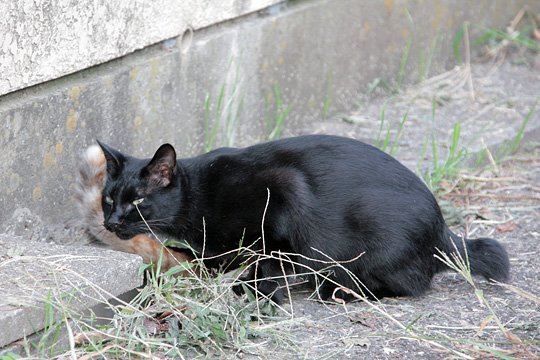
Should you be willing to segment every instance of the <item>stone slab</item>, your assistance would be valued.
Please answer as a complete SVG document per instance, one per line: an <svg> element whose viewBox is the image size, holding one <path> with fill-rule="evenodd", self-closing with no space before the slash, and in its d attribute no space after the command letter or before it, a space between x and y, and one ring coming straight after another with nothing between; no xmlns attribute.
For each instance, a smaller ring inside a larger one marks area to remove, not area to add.
<svg viewBox="0 0 540 360"><path fill-rule="evenodd" d="M24 239L2 236L0 240L0 287L2 294L0 301L0 348L43 329L49 320L56 321L62 318L63 314L81 314L83 310L142 285L142 276L137 272L143 260L137 256L90 246L64 246L46 243L24 241Z"/></svg>

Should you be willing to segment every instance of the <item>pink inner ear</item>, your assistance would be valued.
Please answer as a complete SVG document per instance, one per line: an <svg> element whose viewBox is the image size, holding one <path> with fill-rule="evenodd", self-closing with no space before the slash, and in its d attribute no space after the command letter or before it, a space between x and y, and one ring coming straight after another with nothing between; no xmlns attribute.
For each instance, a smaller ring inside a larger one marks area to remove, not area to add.
<svg viewBox="0 0 540 360"><path fill-rule="evenodd" d="M170 166L167 163L161 162L151 167L151 170L148 176L148 180L150 185L160 187L164 187L169 185L171 181L172 173Z"/></svg>
<svg viewBox="0 0 540 360"><path fill-rule="evenodd" d="M171 171L168 165L164 164L161 164L159 168L159 172L163 182L165 182L167 183L163 185L165 186L168 185L170 182L171 175Z"/></svg>
<svg viewBox="0 0 540 360"><path fill-rule="evenodd" d="M150 163L145 168L147 183L152 187L167 187L172 181L176 167L176 158L175 152L171 145L167 144L163 144L157 151Z"/></svg>

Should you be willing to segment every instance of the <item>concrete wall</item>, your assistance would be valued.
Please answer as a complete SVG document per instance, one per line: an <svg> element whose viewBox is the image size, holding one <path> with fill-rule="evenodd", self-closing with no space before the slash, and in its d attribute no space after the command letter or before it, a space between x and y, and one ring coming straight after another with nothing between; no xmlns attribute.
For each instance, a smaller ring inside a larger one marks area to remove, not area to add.
<svg viewBox="0 0 540 360"><path fill-rule="evenodd" d="M196 30L264 8L282 0L222 0L218 1L206 0L98 0L94 1L42 0L10 1L0 1L0 95L19 89L81 70L113 59L163 40L179 36L189 29Z"/></svg>
<svg viewBox="0 0 540 360"><path fill-rule="evenodd" d="M229 141L222 135L214 145L250 143L265 138L265 118L272 118L276 100L273 90L279 86L283 103L291 106L291 113L287 119L287 127L309 126L310 122L336 112L353 110L375 77L395 81L406 42L410 40L412 45L404 81L417 81L426 70L423 64L431 49L429 74L440 72L452 65L451 42L456 29L465 21L480 26L503 27L525 3L537 11L540 5L537 1L488 0L471 2L457 1L346 1L315 0L292 2L228 22L195 31L192 39L178 38L162 42L113 61L0 97L0 148L0 230L10 223L12 214L19 208L28 208L51 228L64 226L67 222L76 220L71 196L78 153L97 138L132 154L150 156L162 142L171 142L186 156L201 150L205 135L205 99L208 95L212 116L222 88L224 109L221 119L225 122L229 113L235 115L236 123L227 130L224 124L219 125L221 133L229 133ZM7 82L17 87L46 78L32 71L26 82L21 80L16 69L3 69L14 76Z"/></svg>

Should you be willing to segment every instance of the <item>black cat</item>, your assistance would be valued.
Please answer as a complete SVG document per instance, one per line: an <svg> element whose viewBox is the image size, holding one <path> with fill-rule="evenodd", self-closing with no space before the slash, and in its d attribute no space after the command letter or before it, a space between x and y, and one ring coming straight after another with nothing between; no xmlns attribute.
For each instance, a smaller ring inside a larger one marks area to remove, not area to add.
<svg viewBox="0 0 540 360"><path fill-rule="evenodd" d="M317 270L329 267L330 260L336 261L353 273L375 297L392 296L418 296L427 290L435 273L448 268L434 257L437 248L447 253L455 252L455 246L465 258L462 239L448 230L434 196L420 179L395 159L374 147L352 139L333 136L303 136L265 143L245 148L221 148L193 158L177 160L174 148L168 144L162 145L151 160L131 157L100 143L107 161L107 178L102 197L106 228L124 240L149 231L135 206L154 230L187 241L198 256L213 257L238 248L240 243L261 251L264 242L267 254L275 251L302 254L293 260ZM472 273L492 280L505 281L509 278L509 260L505 249L494 239L464 240ZM278 260L267 260L258 263L257 274L250 272L250 278L280 277L282 270ZM282 300L281 281L258 281L258 289L278 302ZM362 291L342 267L332 266L332 279L356 291ZM329 297L335 287L327 282L318 289L323 297ZM216 267L218 262L207 261L207 266ZM263 212L264 216L264 241L262 237Z"/></svg>

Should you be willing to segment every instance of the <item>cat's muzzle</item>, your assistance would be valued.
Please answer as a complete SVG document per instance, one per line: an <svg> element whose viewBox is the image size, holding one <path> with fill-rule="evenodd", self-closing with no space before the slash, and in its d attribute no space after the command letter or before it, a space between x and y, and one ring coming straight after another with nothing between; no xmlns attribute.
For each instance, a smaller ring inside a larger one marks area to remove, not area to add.
<svg viewBox="0 0 540 360"><path fill-rule="evenodd" d="M124 227L121 225L123 224L106 222L104 224L105 229L116 234L119 238L123 240L127 240L131 238L137 234L135 234L129 231Z"/></svg>

